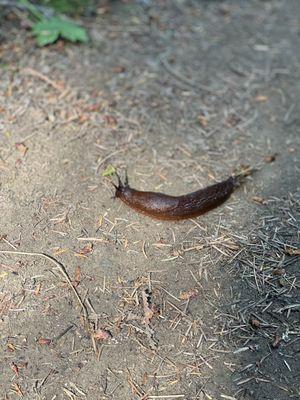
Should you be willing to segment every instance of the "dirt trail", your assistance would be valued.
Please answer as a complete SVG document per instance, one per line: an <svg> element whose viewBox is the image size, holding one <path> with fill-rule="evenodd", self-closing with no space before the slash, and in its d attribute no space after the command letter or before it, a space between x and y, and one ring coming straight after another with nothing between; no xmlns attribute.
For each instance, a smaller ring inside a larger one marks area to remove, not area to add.
<svg viewBox="0 0 300 400"><path fill-rule="evenodd" d="M0 100L0 176L1 250L44 252L61 262L86 309L86 317L70 284L57 266L39 256L0 255L0 399L66 399L277 399L297 398L299 367L299 208L300 132L299 126L300 76L299 29L300 2L296 1L229 1L156 1L147 9L135 3L112 5L110 13L85 22L90 29L92 42L84 47L60 43L48 48L37 49L32 39L11 22L2 20ZM113 198L113 186L101 174L110 163L122 173L127 168L132 186L142 189L181 194L224 178L242 164L257 166L259 170L221 207L200 218L175 223L154 221L135 213Z"/></svg>

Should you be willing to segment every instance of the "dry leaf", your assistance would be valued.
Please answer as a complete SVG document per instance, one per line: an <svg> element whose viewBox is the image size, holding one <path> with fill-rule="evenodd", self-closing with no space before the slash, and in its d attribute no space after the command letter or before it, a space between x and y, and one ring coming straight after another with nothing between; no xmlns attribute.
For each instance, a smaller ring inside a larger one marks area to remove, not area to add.
<svg viewBox="0 0 300 400"><path fill-rule="evenodd" d="M151 309L153 313L153 316L157 316L160 315L160 307L156 304L152 304Z"/></svg>
<svg viewBox="0 0 300 400"><path fill-rule="evenodd" d="M126 68L125 67L120 65L121 66L118 66L114 67L112 71L115 73L122 73L126 71Z"/></svg>
<svg viewBox="0 0 300 400"><path fill-rule="evenodd" d="M74 281L72 283L74 287L77 287L79 284L81 280L81 270L80 266L77 266L76 268L75 277Z"/></svg>
<svg viewBox="0 0 300 400"><path fill-rule="evenodd" d="M272 272L273 275L276 276L281 276L285 274L285 269L283 268L275 268Z"/></svg>
<svg viewBox="0 0 300 400"><path fill-rule="evenodd" d="M226 126L229 127L233 127L237 125L241 120L241 118L236 115L237 114L232 113L230 114L229 114L226 120Z"/></svg>
<svg viewBox="0 0 300 400"><path fill-rule="evenodd" d="M54 255L58 255L66 252L70 249L66 248L62 248L56 247L58 248L54 248L52 252L53 252Z"/></svg>
<svg viewBox="0 0 300 400"><path fill-rule="evenodd" d="M75 253L75 256L80 257L86 257L86 255L91 253L93 250L93 245L94 244L90 243L88 244L82 248L82 249Z"/></svg>
<svg viewBox="0 0 300 400"><path fill-rule="evenodd" d="M42 284L40 283L38 283L34 291L34 293L36 296L40 294Z"/></svg>
<svg viewBox="0 0 300 400"><path fill-rule="evenodd" d="M94 339L98 340L99 341L104 341L110 339L112 336L111 332L107 330L103 329L102 329L95 331L93 335Z"/></svg>
<svg viewBox="0 0 300 400"><path fill-rule="evenodd" d="M259 320L252 318L251 317L250 322L249 320L251 326L255 329L256 329L260 328L260 324L261 325Z"/></svg>
<svg viewBox="0 0 300 400"><path fill-rule="evenodd" d="M16 350L15 346L11 343L8 343L7 346L9 351L14 352Z"/></svg>
<svg viewBox="0 0 300 400"><path fill-rule="evenodd" d="M196 289L191 289L185 292L182 292L179 297L182 300L187 300L196 298L198 295L198 290Z"/></svg>
<svg viewBox="0 0 300 400"><path fill-rule="evenodd" d="M274 341L272 342L272 346L274 349L279 347L280 345L280 336L278 335L276 335Z"/></svg>
<svg viewBox="0 0 300 400"><path fill-rule="evenodd" d="M114 116L108 115L106 115L103 117L107 127L111 128L115 128L116 127L118 123L116 118Z"/></svg>
<svg viewBox="0 0 300 400"><path fill-rule="evenodd" d="M97 10L97 14L100 15L101 15L105 14L109 12L109 7L107 6L100 6Z"/></svg>
<svg viewBox="0 0 300 400"><path fill-rule="evenodd" d="M200 125L204 128L208 125L209 119L205 116L202 114L201 113L198 117L198 121Z"/></svg>
<svg viewBox="0 0 300 400"><path fill-rule="evenodd" d="M278 280L278 283L280 287L284 287L286 284L285 280L281 278Z"/></svg>
<svg viewBox="0 0 300 400"><path fill-rule="evenodd" d="M99 112L103 107L103 103L99 102L97 103L89 104L85 106L85 110L89 112Z"/></svg>
<svg viewBox="0 0 300 400"><path fill-rule="evenodd" d="M148 383L149 377L148 379L148 374L145 372L143 375L142 382L142 386L144 386Z"/></svg>
<svg viewBox="0 0 300 400"><path fill-rule="evenodd" d="M254 100L257 102L266 102L268 100L268 96L262 95L257 95Z"/></svg>
<svg viewBox="0 0 300 400"><path fill-rule="evenodd" d="M88 114L81 114L78 119L78 123L82 124L89 120L89 118L90 118Z"/></svg>
<svg viewBox="0 0 300 400"><path fill-rule="evenodd" d="M22 156L25 156L28 150L28 147L23 144L24 143L19 142L17 143L15 143L15 145L16 149L20 152Z"/></svg>
<svg viewBox="0 0 300 400"><path fill-rule="evenodd" d="M19 384L15 383L14 382L11 386L12 390L16 393L17 393L19 397L23 397L24 395L22 390Z"/></svg>
<svg viewBox="0 0 300 400"><path fill-rule="evenodd" d="M278 154L277 153L273 153L275 154L268 155L264 157L264 161L267 163L271 163L274 162Z"/></svg>
<svg viewBox="0 0 300 400"><path fill-rule="evenodd" d="M17 377L18 375L19 377L19 369L17 365L13 362L12 361L11 368Z"/></svg>
<svg viewBox="0 0 300 400"><path fill-rule="evenodd" d="M253 198L252 196L252 201L259 204L264 205L268 204L267 203L267 201L263 198L258 196L254 196Z"/></svg>
<svg viewBox="0 0 300 400"><path fill-rule="evenodd" d="M51 339L43 338L39 338L38 341L39 344L42 345L50 345L51 343Z"/></svg>
<svg viewBox="0 0 300 400"><path fill-rule="evenodd" d="M286 254L293 256L296 256L294 255L299 256L300 254L300 249L296 248L292 248L287 246L285 246L285 250Z"/></svg>

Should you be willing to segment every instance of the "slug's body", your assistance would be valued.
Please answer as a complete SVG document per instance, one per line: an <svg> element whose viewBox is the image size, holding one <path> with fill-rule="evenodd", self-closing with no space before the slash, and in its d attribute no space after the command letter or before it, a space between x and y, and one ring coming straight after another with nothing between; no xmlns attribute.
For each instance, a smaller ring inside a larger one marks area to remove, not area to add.
<svg viewBox="0 0 300 400"><path fill-rule="evenodd" d="M185 195L179 196L171 196L160 193L139 191L130 187L127 178L123 184L118 176L119 183L116 187L116 191L115 196L121 200L130 207L137 211L147 215L153 218L165 220L178 220L196 217L222 204L230 195L236 186L237 182L236 177L231 177L224 181Z"/></svg>

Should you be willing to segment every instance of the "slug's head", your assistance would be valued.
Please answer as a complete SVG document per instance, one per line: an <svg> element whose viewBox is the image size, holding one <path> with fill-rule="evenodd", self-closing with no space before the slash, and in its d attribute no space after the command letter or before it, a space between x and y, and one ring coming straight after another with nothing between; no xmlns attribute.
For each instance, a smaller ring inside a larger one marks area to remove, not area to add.
<svg viewBox="0 0 300 400"><path fill-rule="evenodd" d="M115 195L116 198L124 197L129 190L129 188L127 172L125 174L125 179L123 183L120 177L116 172L116 174L118 181L118 185L113 184L116 190Z"/></svg>

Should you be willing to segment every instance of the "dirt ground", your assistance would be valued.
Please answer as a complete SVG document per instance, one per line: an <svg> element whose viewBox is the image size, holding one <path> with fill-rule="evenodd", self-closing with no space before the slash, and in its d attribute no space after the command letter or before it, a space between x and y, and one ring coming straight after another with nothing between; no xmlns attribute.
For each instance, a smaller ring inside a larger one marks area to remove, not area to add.
<svg viewBox="0 0 300 400"><path fill-rule="evenodd" d="M299 398L300 306L299 290L300 152L300 1L180 1L156 0L148 4L112 2L108 13L83 20L92 38L88 45L73 45L60 42L48 48L37 48L33 39L9 16L1 16L0 71L0 248L13 254L0 253L0 399L145 399L224 399L279 400ZM132 187L180 195L225 178L243 164L257 169L223 206L197 219L178 222L159 222L136 213L115 199L111 179L101 175L111 163L122 175L127 168Z"/></svg>

